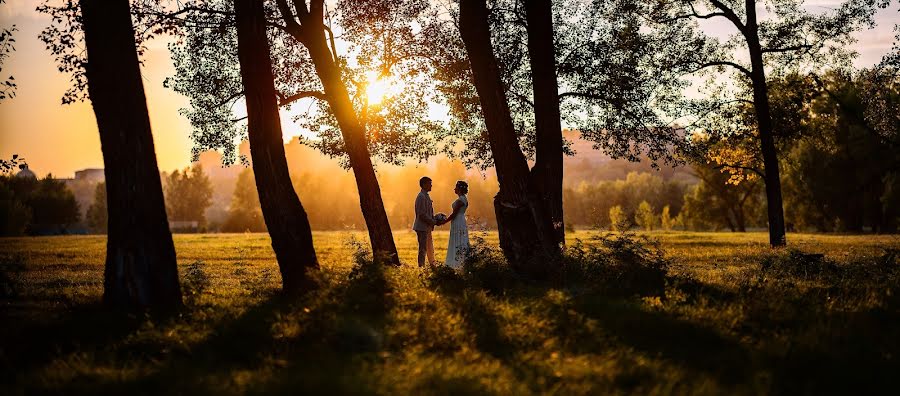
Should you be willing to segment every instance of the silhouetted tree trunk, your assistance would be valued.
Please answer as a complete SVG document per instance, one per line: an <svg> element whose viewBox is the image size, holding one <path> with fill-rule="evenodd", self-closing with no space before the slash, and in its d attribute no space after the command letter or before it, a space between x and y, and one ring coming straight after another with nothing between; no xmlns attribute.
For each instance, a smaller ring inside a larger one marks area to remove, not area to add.
<svg viewBox="0 0 900 396"><path fill-rule="evenodd" d="M86 71L89 94L97 121L105 167L108 213L108 236L103 299L106 304L129 309L138 308L171 309L182 303L174 246L168 224L145 96L143 89L128 0L80 0L87 60Z"/></svg>
<svg viewBox="0 0 900 396"><path fill-rule="evenodd" d="M484 0L461 0L460 5L460 30L473 72L474 84L478 93L500 188L494 199L501 248L509 261L521 271L536 277L544 276L551 271L548 258L556 257L560 250L549 209L542 200L540 192L532 182L526 159L519 146L490 37L487 8Z"/></svg>
<svg viewBox="0 0 900 396"><path fill-rule="evenodd" d="M786 245L785 225L779 165L775 144L773 122L771 117L767 83L765 74L762 49L759 38L755 7L755 2L748 1L746 6L747 20L745 35L749 51L751 63L750 77L752 82L754 107L756 112L761 151L763 157L764 177L767 201L767 212L770 246L782 246Z"/></svg>
<svg viewBox="0 0 900 396"><path fill-rule="evenodd" d="M248 116L248 134L253 167L263 215L281 271L283 288L287 292L302 292L313 285L308 272L319 268L313 244L311 228L305 211L292 185L285 155L268 42L266 34L266 23L262 0L236 0L234 5L237 25L238 54Z"/></svg>
<svg viewBox="0 0 900 396"><path fill-rule="evenodd" d="M290 34L307 48L324 89L325 97L339 125L351 167L355 175L361 207L376 260L386 259L395 266L400 264L391 228L384 206L379 185L369 151L365 127L360 121L354 109L344 82L341 70L327 41L324 21L324 0L311 0L308 10L305 1L292 2L297 8L296 20L285 0L279 0L278 5Z"/></svg>
<svg viewBox="0 0 900 396"><path fill-rule="evenodd" d="M528 42L534 100L534 112L536 128L536 162L532 170L532 182L539 192L544 205L549 209L558 245L565 246L565 233L562 196L563 186L563 142L558 93L552 11L551 0L530 0L525 2Z"/></svg>

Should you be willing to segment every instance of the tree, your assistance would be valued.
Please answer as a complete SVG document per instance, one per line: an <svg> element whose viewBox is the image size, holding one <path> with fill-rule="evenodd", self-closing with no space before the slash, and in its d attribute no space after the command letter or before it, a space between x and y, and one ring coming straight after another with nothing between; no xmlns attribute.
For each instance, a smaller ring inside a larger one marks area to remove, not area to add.
<svg viewBox="0 0 900 396"><path fill-rule="evenodd" d="M252 169L248 168L241 172L238 177L232 199L228 209L228 216L222 227L222 231L227 232L266 232L266 226L261 207Z"/></svg>
<svg viewBox="0 0 900 396"><path fill-rule="evenodd" d="M167 175L164 190L165 194L167 215L172 221L197 221L201 229L206 225L205 213L212 201L212 185L199 162L181 171L177 170Z"/></svg>
<svg viewBox="0 0 900 396"><path fill-rule="evenodd" d="M693 166L694 173L701 181L690 191L684 197L685 204L683 220L689 228L698 229L712 228L717 229L726 227L733 232L745 232L748 224L755 224L756 211L761 209L760 181L757 177L749 179L737 177L727 169L721 170L708 164Z"/></svg>
<svg viewBox="0 0 900 396"><path fill-rule="evenodd" d="M770 245L777 246L786 245L781 180L776 139L779 134L773 119L768 77L795 70L804 64L818 65L829 60L846 61L850 54L841 49L853 40L852 33L871 22L874 11L873 2L848 1L830 12L817 14L805 10L799 0L744 1L730 0L666 0L635 8L650 22L648 28L657 30L672 39L661 43L667 48L664 52L677 52L676 48L684 48L683 52L671 60L676 67L683 67L686 75L713 70L723 73L727 70L737 74L734 81L738 94L733 97L725 97L727 92L735 91L720 83L708 101L698 106L703 108L700 120L690 126L703 129L708 133L734 134L728 123L709 116L715 114L726 118L737 113L735 109L748 104L753 107L754 119L744 136L755 141L760 167L759 172L765 184ZM739 32L724 42L703 33L696 21L707 19L724 20ZM761 18L757 13L757 5L767 3L767 14ZM739 169L752 169L752 165L735 163L722 164ZM703 118L710 118L712 122L703 123ZM741 62L743 57L749 60L749 64Z"/></svg>
<svg viewBox="0 0 900 396"><path fill-rule="evenodd" d="M292 293L305 291L314 286L310 271L319 268L307 215L291 183L284 150L268 41L266 34L266 22L262 0L236 0L234 4L237 28L238 55L247 109L251 156L263 214L272 242L282 276L283 290Z"/></svg>
<svg viewBox="0 0 900 396"><path fill-rule="evenodd" d="M549 211L550 219L556 233L556 244L565 246L565 233L562 196L563 186L563 159L564 155L555 53L552 4L551 0L527 0L525 4L526 23L528 50L531 69L531 84L533 91L534 105L536 162L531 172L532 183L539 192L544 207Z"/></svg>
<svg viewBox="0 0 900 396"><path fill-rule="evenodd" d="M617 205L610 208L609 211L610 226L611 230L616 231L624 231L629 229L631 224L620 205Z"/></svg>
<svg viewBox="0 0 900 396"><path fill-rule="evenodd" d="M106 186L105 181L97 184L95 188L94 199L92 203L89 207L86 213L86 220L89 227L94 232L102 234L106 234L108 230L108 210L106 192Z"/></svg>
<svg viewBox="0 0 900 396"><path fill-rule="evenodd" d="M31 190L36 187L37 181L33 179L4 175L0 175L0 219L4 219L0 225L0 235L5 236L19 236L24 235L31 220L32 214L31 210L24 202Z"/></svg>
<svg viewBox="0 0 900 396"><path fill-rule="evenodd" d="M663 231L671 231L673 227L673 220L670 214L670 209L669 204L663 207L660 218L660 225Z"/></svg>
<svg viewBox="0 0 900 396"><path fill-rule="evenodd" d="M109 218L103 300L109 305L127 308L150 308L167 309L179 306L182 302L174 248L166 217L165 206L141 76L134 30L131 21L129 2L125 0L82 0L77 5L71 1L60 7L42 6L38 9L54 16L53 24L40 35L56 57L61 69L75 73L74 85L65 98L73 101L83 97L84 82L97 120L105 168ZM74 48L81 41L72 35L82 33L88 62L83 62Z"/></svg>
<svg viewBox="0 0 900 396"><path fill-rule="evenodd" d="M500 189L494 200L495 212L497 217L500 245L511 264L520 271L535 277L542 277L553 271L551 259L559 255L559 231L554 228L552 210L542 198L542 190L535 185L535 177L529 169L525 156L520 147L491 39L491 32L488 20L488 11L485 0L464 0L460 2L459 19L459 29L467 54L483 117L494 165L497 173ZM538 175L542 169L552 168L556 162L555 155L556 149L549 147L545 150L539 150L539 155L545 154L554 155L554 159L548 159L547 168L538 168ZM542 131L548 134L543 142L549 146L554 144L555 139L550 138L551 122L545 119ZM540 157L537 163L544 163ZM558 144L562 144L560 137Z"/></svg>
<svg viewBox="0 0 900 396"><path fill-rule="evenodd" d="M77 201L72 193L66 186L64 182L55 179L49 175L38 182L36 187L25 199L25 203L29 208L32 214L31 223L29 228L43 232L51 232L64 231L66 227L79 221L80 213Z"/></svg>
<svg viewBox="0 0 900 396"><path fill-rule="evenodd" d="M652 231L656 223L656 216L651 205L646 201L642 201L639 205L635 213L635 223L646 231Z"/></svg>
<svg viewBox="0 0 900 396"><path fill-rule="evenodd" d="M437 122L427 120L427 98L412 90L404 90L378 103L368 102L367 73L375 72L379 78L391 76L390 59L384 59L385 66L368 56L374 54L376 40L354 34L352 25L356 16L352 8L345 8L341 2L343 26L348 33L337 37L332 33L332 19L322 0L304 1L276 1L277 9L266 9L274 18L267 18L278 105L286 108L303 100L312 100L311 111L296 120L301 126L318 135L319 139L305 142L329 155L341 158L342 163L353 170L360 198L360 204L373 248L379 260L384 257L397 265L399 261L374 169L373 157L392 163L400 163L405 158L424 159L437 151L432 136L442 133L443 127ZM245 96L235 67L237 60L234 52L233 13L228 2L213 1L197 6L192 5L171 12L146 9L138 13L138 18L177 27L186 37L173 47L177 75L168 81L168 85L191 98L191 108L186 111L194 128L194 139L199 148L225 149L226 154L234 154L234 141L242 135L237 127L230 106ZM359 67L351 67L347 59L339 55L335 40L350 40L350 45L364 47L356 51ZM401 76L409 85L419 77L417 72L411 71Z"/></svg>
<svg viewBox="0 0 900 396"><path fill-rule="evenodd" d="M787 217L788 223L799 229L860 232L866 227L876 232L891 232L896 231L900 209L896 195L899 187L900 161L894 134L880 126L878 121L890 124L890 119L884 116L878 120L865 116L881 112L870 107L879 105L872 97L887 101L900 97L900 84L887 84L883 78L876 76L877 70L862 70L854 75L832 71L816 77L816 83L803 87L790 86L776 81L771 84L777 89L804 89L812 92L804 103L803 122L791 126L792 133L800 136L797 142L785 149L785 201L792 209ZM775 109L785 106L775 102Z"/></svg>

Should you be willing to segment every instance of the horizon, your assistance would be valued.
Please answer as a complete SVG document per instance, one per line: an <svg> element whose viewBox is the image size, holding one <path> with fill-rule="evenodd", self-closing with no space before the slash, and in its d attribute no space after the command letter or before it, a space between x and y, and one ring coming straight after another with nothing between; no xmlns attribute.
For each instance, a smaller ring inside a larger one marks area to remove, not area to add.
<svg viewBox="0 0 900 396"><path fill-rule="evenodd" d="M37 34L47 25L49 19L33 10L40 0L24 0L19 2L0 5L0 25L17 24L16 49L6 62L4 70L15 77L19 87L15 98L4 100L0 105L0 158L10 158L14 153L25 159L31 169L41 176L52 174L56 177L70 177L79 169L104 168L95 119L89 101L65 105L59 104L63 92L68 86L68 76L57 71L53 58L37 38ZM186 98L163 86L162 81L175 72L166 45L168 39L157 38L149 42L142 70L159 171L169 172L190 166L192 142L189 136L191 126L178 110L188 105ZM894 37L893 27L900 22L900 14L893 8L879 10L876 16L877 27L855 33L859 41L849 47L859 53L852 63L856 69L869 67L881 60L882 56L890 50ZM290 119L299 112L281 110L281 119L285 144L296 136L313 137L301 129ZM711 23L703 26L710 34L729 34L721 23ZM826 7L834 1L806 1L803 6L811 8ZM407 161L407 166L421 166L414 161ZM432 114L437 110L429 109Z"/></svg>

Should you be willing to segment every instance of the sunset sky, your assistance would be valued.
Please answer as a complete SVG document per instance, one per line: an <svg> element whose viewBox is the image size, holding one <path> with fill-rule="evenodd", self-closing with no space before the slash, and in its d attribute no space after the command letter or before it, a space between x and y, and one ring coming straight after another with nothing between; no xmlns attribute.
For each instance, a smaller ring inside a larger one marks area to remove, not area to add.
<svg viewBox="0 0 900 396"><path fill-rule="evenodd" d="M5 158L18 154L26 159L32 169L41 176L51 173L58 177L72 177L75 170L93 167L103 167L100 145L94 117L89 102L64 106L60 104L61 97L68 85L68 76L58 72L51 56L37 37L41 29L49 23L48 18L34 11L40 0L8 0L6 4L0 5L0 23L4 26L17 25L16 50L3 66L1 79L13 74L18 84L17 97L0 102L0 157ZM143 75L160 170L171 170L189 165L191 142L188 135L190 127L186 119L178 115L178 109L188 105L185 98L162 86L163 79L174 72L163 39L152 42L144 60ZM867 67L877 63L890 48L894 37L893 26L900 22L900 17L895 4L890 9L880 11L877 18L878 28L856 34L860 41L853 48L861 54L854 63L858 67ZM286 127L285 136L299 134L297 127ZM816 1L816 7L837 4L837 1ZM709 29L725 31L712 24Z"/></svg>

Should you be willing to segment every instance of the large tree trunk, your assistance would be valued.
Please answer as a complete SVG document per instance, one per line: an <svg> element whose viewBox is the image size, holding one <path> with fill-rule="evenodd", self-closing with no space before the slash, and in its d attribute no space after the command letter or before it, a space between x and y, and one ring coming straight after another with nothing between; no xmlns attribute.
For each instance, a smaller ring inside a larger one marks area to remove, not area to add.
<svg viewBox="0 0 900 396"><path fill-rule="evenodd" d="M396 265L400 264L391 228L384 206L379 185L369 151L364 125L360 121L354 109L342 77L342 73L327 45L320 3L319 7L310 7L310 13L303 18L304 33L301 40L308 49L321 82L329 105L338 122L352 169L355 175L362 210L375 258Z"/></svg>
<svg viewBox="0 0 900 396"><path fill-rule="evenodd" d="M485 0L461 0L460 5L460 31L467 52L480 102L500 188L494 199L494 204L498 225L500 245L507 258L518 270L537 277L544 276L551 271L548 258L555 257L560 250L549 211L544 205L539 192L532 186L527 161L519 146L490 37Z"/></svg>
<svg viewBox="0 0 900 396"><path fill-rule="evenodd" d="M143 89L128 0L81 0L80 4L88 62L86 69L89 94L97 121L105 167L108 213L108 234L103 300L107 304L128 309L171 309L181 305L182 299L177 271L175 250L168 224L145 96Z"/></svg>
<svg viewBox="0 0 900 396"><path fill-rule="evenodd" d="M565 231L563 215L563 142L558 93L552 13L552 5L550 0L532 0L525 2L529 51L534 99L534 112L536 128L536 162L532 170L532 181L539 193L545 207L548 208L555 233L557 245L565 246Z"/></svg>
<svg viewBox="0 0 900 396"><path fill-rule="evenodd" d="M753 86L753 100L756 113L764 170L763 170L767 201L767 211L770 245L774 247L786 245L785 227L779 165L774 138L774 129L770 111L767 86L760 42L758 36L755 12L754 7L748 6L747 10L748 16L747 31L746 35L751 61L751 79Z"/></svg>
<svg viewBox="0 0 900 396"><path fill-rule="evenodd" d="M306 213L292 185L285 155L268 42L266 34L266 23L262 0L235 0L235 7L238 41L238 54L248 116L248 132L253 168L263 214L281 272L284 292L294 293L305 291L313 285L309 272L319 268L313 244L312 234Z"/></svg>

